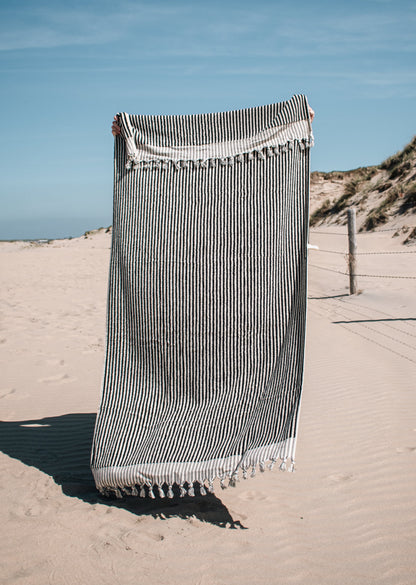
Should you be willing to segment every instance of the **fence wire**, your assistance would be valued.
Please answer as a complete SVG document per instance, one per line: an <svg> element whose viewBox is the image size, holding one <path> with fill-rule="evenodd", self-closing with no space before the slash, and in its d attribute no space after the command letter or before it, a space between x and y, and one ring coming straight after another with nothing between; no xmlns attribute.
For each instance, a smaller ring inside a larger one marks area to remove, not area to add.
<svg viewBox="0 0 416 585"><path fill-rule="evenodd" d="M356 252L355 255L385 255L408 254L415 254L416 250L411 250L413 251L384 251L378 252L374 251L368 252ZM348 255L348 252L343 252L337 251L318 248L313 248L318 252L322 252L335 254L342 255Z"/></svg>
<svg viewBox="0 0 416 585"><path fill-rule="evenodd" d="M354 273L356 277L365 278L376 278L397 279L416 280L416 276L404 275L365 274ZM408 250L404 251L380 251L360 252L356 252L354 256L379 255L391 255L412 254L416 254L416 250ZM334 269L309 263L309 266L330 272L349 276L349 272ZM326 253L344 256L347 261L349 257L349 253L326 249L314 248L316 252ZM346 232L338 233L340 232L331 232L316 230L310 230L311 235L315 233L320 234L348 237L348 233ZM395 231L400 228L391 228L393 229L378 230L372 233ZM358 235L370 235L368 234L355 234ZM415 226L410 226L409 229Z"/></svg>
<svg viewBox="0 0 416 585"><path fill-rule="evenodd" d="M372 278L378 278L401 279L407 279L416 280L416 276L389 275L385 275L363 274L359 274L355 273L355 277ZM309 263L308 266L314 267L320 269L327 271L344 275L349 276L348 272L341 271Z"/></svg>
<svg viewBox="0 0 416 585"><path fill-rule="evenodd" d="M361 232L357 232L356 236L367 235L372 235L383 232L396 232L401 230L403 228L397 227L398 228L380 229L375 231ZM330 232L322 230L316 230L310 229L309 232L311 233L315 233L327 235L348 236L348 232ZM416 228L416 226L405 226L408 230Z"/></svg>

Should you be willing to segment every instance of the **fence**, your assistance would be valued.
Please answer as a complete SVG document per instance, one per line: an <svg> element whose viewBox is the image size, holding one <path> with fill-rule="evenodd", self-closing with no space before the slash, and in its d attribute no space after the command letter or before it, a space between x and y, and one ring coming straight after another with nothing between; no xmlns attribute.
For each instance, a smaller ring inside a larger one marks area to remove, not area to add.
<svg viewBox="0 0 416 585"><path fill-rule="evenodd" d="M416 276L410 275L363 274L357 273L357 257L365 255L388 255L415 254L416 250L396 251L383 251L359 252L357 244L356 219L356 213L355 208L348 209L348 233L343 233L319 230L310 230L311 234L316 233L331 236L348 236L348 253L340 252L335 250L323 249L312 246L317 252L341 255L346 258L348 270L346 271L334 269L310 263L309 266L326 271L345 275L349 277L349 284L350 294L356 294L357 290L357 278L374 278L397 279L416 280ZM377 230L377 233L382 232L397 231L397 228ZM409 226L411 230L416 226ZM362 236L367 234L358 234Z"/></svg>

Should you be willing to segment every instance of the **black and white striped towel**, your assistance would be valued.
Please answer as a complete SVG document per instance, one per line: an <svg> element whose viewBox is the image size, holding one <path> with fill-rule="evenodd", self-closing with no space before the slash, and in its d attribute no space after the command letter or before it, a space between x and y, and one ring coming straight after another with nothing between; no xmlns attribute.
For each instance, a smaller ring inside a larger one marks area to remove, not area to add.
<svg viewBox="0 0 416 585"><path fill-rule="evenodd" d="M298 95L285 102L255 108L203 115L149 116L118 114L123 134L115 139L115 163L113 231L108 300L107 343L102 397L94 435L91 466L98 489L104 493L174 496L175 489L180 495L211 492L215 478L231 483L279 460L280 468L293 469L303 372L306 306L306 276L309 188L309 151L313 140L306 96Z"/></svg>

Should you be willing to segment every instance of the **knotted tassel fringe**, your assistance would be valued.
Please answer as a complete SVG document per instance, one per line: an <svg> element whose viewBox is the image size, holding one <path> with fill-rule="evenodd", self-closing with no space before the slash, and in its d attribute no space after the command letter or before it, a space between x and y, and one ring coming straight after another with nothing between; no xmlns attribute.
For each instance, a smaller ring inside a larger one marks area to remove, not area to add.
<svg viewBox="0 0 416 585"><path fill-rule="evenodd" d="M152 499L156 498L154 491L156 487L160 498L174 498L173 484L166 485L166 492L162 484L151 485L145 484L139 484L139 491L135 485L118 488L101 488L100 493L105 496L114 496L118 499L122 499L124 495L146 497L146 487L147 489L147 495ZM227 488L226 481L228 477L228 487L235 487L239 479L238 470L231 472L222 474L218 477L220 481L220 485L223 490ZM214 494L214 476L204 481L196 481L199 487L199 491L200 495L204 496L208 493ZM194 497L195 493L194 484L187 482L187 489L183 483L179 485L180 493L180 497L189 496ZM295 472L295 460L290 458L291 464L287 465L288 457L283 457L279 467L280 471ZM241 466L243 480L248 478L248 470L246 466ZM258 463L259 472L264 472L266 467L266 462L262 461ZM267 466L271 471L277 461L274 457ZM255 478L256 472L256 465L252 465L250 476Z"/></svg>
<svg viewBox="0 0 416 585"><path fill-rule="evenodd" d="M205 160L201 159L193 160L183 160L157 159L148 161L140 160L137 155L132 154L128 154L125 168L136 170L140 168L145 170L156 169L167 169L170 163L176 170L191 168L202 168L222 166L232 166L236 163L242 163L246 159L249 161L256 159L263 160L294 149L296 144L300 150L313 146L313 137L310 138L296 139L285 144L274 146L268 146L261 149L256 149L247 153L243 153L228 157L212 158Z"/></svg>

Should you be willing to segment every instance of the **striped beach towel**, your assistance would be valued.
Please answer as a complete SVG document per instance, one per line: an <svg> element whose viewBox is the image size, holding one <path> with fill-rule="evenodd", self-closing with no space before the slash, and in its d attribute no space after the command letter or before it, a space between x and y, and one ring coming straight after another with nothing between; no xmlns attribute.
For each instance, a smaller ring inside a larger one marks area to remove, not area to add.
<svg viewBox="0 0 416 585"><path fill-rule="evenodd" d="M313 140L306 96L296 95L289 100L265 106L219 113L173 116L118 115L122 133L115 140L114 208L107 319L107 339L102 396L94 434L91 465L96 484L100 492L157 497L213 492L216 477L224 487L276 463L283 469L293 470L304 361L309 180L309 152Z"/></svg>

